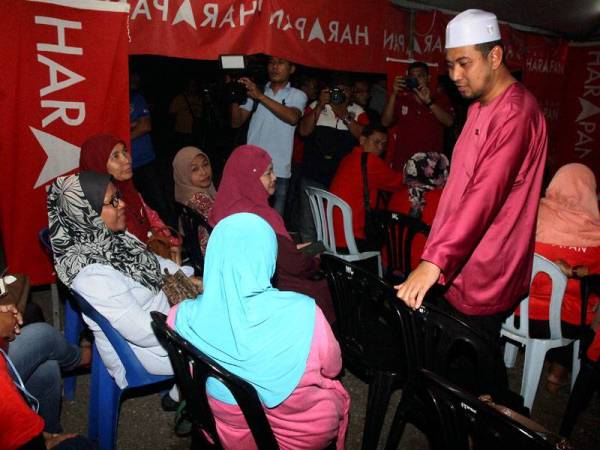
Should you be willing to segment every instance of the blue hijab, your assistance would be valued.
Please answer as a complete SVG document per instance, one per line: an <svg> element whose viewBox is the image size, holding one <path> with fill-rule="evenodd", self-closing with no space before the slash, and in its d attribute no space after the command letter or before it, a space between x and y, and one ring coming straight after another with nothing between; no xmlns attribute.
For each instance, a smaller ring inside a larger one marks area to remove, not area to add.
<svg viewBox="0 0 600 450"><path fill-rule="evenodd" d="M291 394L304 374L313 336L315 316L315 304L313 299L298 293L279 291L270 284L275 270L277 251L277 242L275 232L265 220L256 215L248 213L238 213L221 220L211 234L207 248L204 273L204 293L195 300L189 300L180 304L176 317L175 328L178 333L225 368L252 384L264 405L271 408L280 404ZM207 392L214 398L230 404L236 403L228 389L214 378L207 381Z"/></svg>

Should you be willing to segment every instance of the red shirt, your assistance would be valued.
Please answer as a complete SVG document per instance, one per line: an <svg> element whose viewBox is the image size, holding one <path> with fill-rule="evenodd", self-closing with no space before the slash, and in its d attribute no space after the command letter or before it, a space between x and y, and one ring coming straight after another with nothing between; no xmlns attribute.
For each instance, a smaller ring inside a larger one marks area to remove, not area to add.
<svg viewBox="0 0 600 450"><path fill-rule="evenodd" d="M366 237L364 232L365 214L363 191L363 184L361 164L362 147L356 147L341 161L330 187L330 192L338 196L348 203L352 211L353 230L355 238L363 239ZM389 168L383 160L373 153L369 153L367 160L367 179L371 206L375 205L378 190L396 191L402 188L402 174ZM346 246L343 227L343 220L341 212L336 208L333 216L336 245L340 247Z"/></svg>
<svg viewBox="0 0 600 450"><path fill-rule="evenodd" d="M521 83L514 83L485 107L476 101L469 108L467 120L455 147L450 172L422 258L438 266L442 272L441 282L447 285L446 298L457 310L470 315L490 315L510 310L529 290L534 249L534 234L547 148L547 137L545 119L533 95Z"/></svg>
<svg viewBox="0 0 600 450"><path fill-rule="evenodd" d="M7 363L3 356L0 356L0 449L7 450L17 449L33 439L43 431L44 425L44 420L30 408L25 401L14 383L12 378L9 373Z"/></svg>
<svg viewBox="0 0 600 450"><path fill-rule="evenodd" d="M535 252L552 261L561 259L571 266L580 265L588 266L590 273L600 273L600 247L570 247L539 243L535 243ZM529 315L531 319L542 320L548 320L551 291L550 277L543 273L537 275L531 286L530 295ZM569 277L561 309L561 320L577 326L581 321L581 304L580 283L578 279ZM594 309L599 302L600 298L592 293L589 298L586 316L586 324L590 323L595 313Z"/></svg>
<svg viewBox="0 0 600 450"><path fill-rule="evenodd" d="M401 171L407 161L414 153L432 151L443 153L444 147L444 126L434 115L430 108L417 100L414 93L399 93L396 99L394 116L397 122L393 129L395 133L395 145L391 145L386 155L386 161L391 163L393 168ZM435 104L451 114L452 108L447 96L440 92L435 97Z"/></svg>

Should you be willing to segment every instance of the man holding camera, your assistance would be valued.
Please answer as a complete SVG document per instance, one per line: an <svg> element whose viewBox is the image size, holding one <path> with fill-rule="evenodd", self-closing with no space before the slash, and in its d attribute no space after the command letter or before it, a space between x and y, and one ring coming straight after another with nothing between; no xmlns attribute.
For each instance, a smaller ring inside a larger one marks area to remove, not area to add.
<svg viewBox="0 0 600 450"><path fill-rule="evenodd" d="M321 90L318 100L314 101L307 110L299 126L300 135L306 137L302 167L302 173L300 210L298 227L303 241L307 242L316 239L316 234L308 198L305 193L305 189L310 186L324 189L328 189L340 162L357 144L364 125L368 124L368 119L362 107L352 101L352 82L344 76L339 76L331 83L330 87Z"/></svg>
<svg viewBox="0 0 600 450"><path fill-rule="evenodd" d="M269 81L265 86L264 92L251 80L246 77L239 78L239 82L245 86L249 98L243 105L233 102L231 109L231 123L233 128L238 128L252 115L248 131L247 143L264 148L272 158L274 171L277 177L277 182L274 197L273 207L283 216L291 171L291 159L294 133L296 125L302 116L307 100L306 94L300 90L291 87L289 80L291 75L295 70L295 65L288 60L272 56L269 59L267 67ZM254 102L258 103L256 108Z"/></svg>
<svg viewBox="0 0 600 450"><path fill-rule="evenodd" d="M430 76L427 64L420 62L413 62L408 69L408 77L397 76L394 80L392 91L387 101L382 114L381 121L384 126L388 127L397 122L398 126L396 144L385 158L397 170L403 170L404 165L413 153L434 151L442 153L444 144L444 129L453 125L454 120L450 103L447 97L440 90L434 97L430 87Z"/></svg>

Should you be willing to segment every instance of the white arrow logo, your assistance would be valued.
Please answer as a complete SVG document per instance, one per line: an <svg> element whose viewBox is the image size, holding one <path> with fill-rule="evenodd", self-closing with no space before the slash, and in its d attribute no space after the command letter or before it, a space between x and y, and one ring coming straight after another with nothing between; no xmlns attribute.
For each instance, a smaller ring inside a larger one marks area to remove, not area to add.
<svg viewBox="0 0 600 450"><path fill-rule="evenodd" d="M325 39L323 31L318 18L316 18L308 38L308 42L313 41L311 40L317 39L325 43Z"/></svg>
<svg viewBox="0 0 600 450"><path fill-rule="evenodd" d="M80 152L80 148L70 143L45 132L36 129L30 126L29 128L48 157L40 174L34 186L34 189L48 182L61 175L69 172L79 166Z"/></svg>
<svg viewBox="0 0 600 450"><path fill-rule="evenodd" d="M175 17L172 23L174 25L180 22L186 22L195 30L197 29L192 9L189 0L184 0L177 12Z"/></svg>
<svg viewBox="0 0 600 450"><path fill-rule="evenodd" d="M585 119L600 112L600 107L597 106L585 99L580 97L579 99L582 110L578 117L577 117L576 121L580 121Z"/></svg>

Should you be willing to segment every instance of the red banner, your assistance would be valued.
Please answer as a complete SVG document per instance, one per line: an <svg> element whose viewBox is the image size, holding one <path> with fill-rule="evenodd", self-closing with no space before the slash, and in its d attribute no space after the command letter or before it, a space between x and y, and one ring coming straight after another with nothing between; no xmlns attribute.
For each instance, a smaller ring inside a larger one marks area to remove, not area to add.
<svg viewBox="0 0 600 450"><path fill-rule="evenodd" d="M585 164L593 170L598 181L600 181L600 43L586 45L582 44L569 46L569 52L566 66L565 83L562 87L563 96L560 104L559 125L559 150L552 157L556 168L570 162L579 162Z"/></svg>
<svg viewBox="0 0 600 450"><path fill-rule="evenodd" d="M127 138L129 131L128 121L127 50L127 4L94 0L4 0L0 31L4 44L0 50L3 78L0 88L2 103L0 110L0 166L5 169L0 181L0 226L10 272L27 273L34 284L51 282L51 266L38 241L38 231L47 225L46 195L45 187L56 177L72 171L78 167L80 146L87 137L98 132L110 132Z"/></svg>
<svg viewBox="0 0 600 450"><path fill-rule="evenodd" d="M384 72L385 56L404 58L408 47L408 14L385 0L361 1L351 2L339 0L325 2L299 2L292 0L216 0L210 3L187 0L130 0L131 7L130 22L132 40L129 52L133 54L149 54L198 59L217 59L219 55L235 53L245 54L264 53L288 58L298 63L315 67L364 72Z"/></svg>

